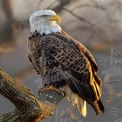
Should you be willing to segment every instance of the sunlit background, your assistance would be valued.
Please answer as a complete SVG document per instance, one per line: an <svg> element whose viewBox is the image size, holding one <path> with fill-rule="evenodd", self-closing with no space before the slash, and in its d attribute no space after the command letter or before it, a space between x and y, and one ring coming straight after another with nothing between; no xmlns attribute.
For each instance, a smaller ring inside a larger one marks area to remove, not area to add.
<svg viewBox="0 0 122 122"><path fill-rule="evenodd" d="M102 100L105 106L105 114L101 114L99 118L95 116L95 113L92 108L88 105L88 115L85 119L79 114L75 106L72 106L65 98L59 103L53 116L50 116L41 122L101 122L122 122L122 0L26 0L0 0L0 66L10 75L17 80L31 89L38 98L37 92L41 87L41 83L40 76L37 76L32 66L29 62L27 56L27 38L29 34L30 30L28 21L30 14L38 10L45 9L52 9L56 11L56 13L60 15L62 19L61 26L66 32L74 38L83 43L91 52L95 58L99 67L99 74L103 82L103 89ZM0 96L0 115L4 114L13 110L14 108L13 104L8 100L1 95Z"/></svg>

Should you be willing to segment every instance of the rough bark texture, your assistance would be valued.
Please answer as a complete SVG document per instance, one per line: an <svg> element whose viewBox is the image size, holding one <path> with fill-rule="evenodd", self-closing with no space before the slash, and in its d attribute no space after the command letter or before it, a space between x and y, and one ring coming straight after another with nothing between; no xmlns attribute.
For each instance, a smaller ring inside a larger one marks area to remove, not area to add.
<svg viewBox="0 0 122 122"><path fill-rule="evenodd" d="M35 97L33 93L29 89L18 82L14 80L6 73L0 68L0 93L5 97L8 99L15 105L16 109L12 112L5 114L1 116L0 117L0 122L37 122L42 119L43 119L48 116L52 114L54 110L56 105L63 97L64 96L60 93L56 93L58 92L52 90L46 91L40 95L39 100Z"/></svg>

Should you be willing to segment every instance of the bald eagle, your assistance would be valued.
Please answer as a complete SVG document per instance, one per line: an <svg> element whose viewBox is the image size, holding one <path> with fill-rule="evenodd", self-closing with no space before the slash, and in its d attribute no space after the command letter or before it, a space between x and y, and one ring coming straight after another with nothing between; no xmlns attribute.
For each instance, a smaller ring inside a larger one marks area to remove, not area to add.
<svg viewBox="0 0 122 122"><path fill-rule="evenodd" d="M100 115L100 111L104 112L104 107L100 99L101 95L101 85L102 81L101 80L97 74L98 67L93 57L86 47L76 40L72 38L65 32L62 29L59 25L59 23L61 19L54 11L50 10L41 10L32 14L29 19L31 31L29 36L28 39L28 48L29 52L28 57L30 61L33 65L38 74L43 78L43 86L46 87L50 87L50 86L54 88L63 90L67 98L73 105L76 104L79 112L84 116L86 116L87 112L86 103L90 104L92 106L96 113L96 115Z"/></svg>

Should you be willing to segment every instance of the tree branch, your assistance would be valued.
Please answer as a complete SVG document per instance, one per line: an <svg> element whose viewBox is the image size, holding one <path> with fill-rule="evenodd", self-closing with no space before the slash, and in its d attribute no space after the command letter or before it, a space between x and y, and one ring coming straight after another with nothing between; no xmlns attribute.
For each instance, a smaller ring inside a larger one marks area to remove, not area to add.
<svg viewBox="0 0 122 122"><path fill-rule="evenodd" d="M45 92L40 95L39 100L35 97L31 90L29 90L29 89L18 82L14 80L6 73L0 68L0 93L5 97L11 101L15 106L16 108L14 111L1 116L0 117L0 122L37 122L42 119L50 115L51 115L54 110L57 103L64 97L63 94L59 93L55 92L57 91L50 90Z"/></svg>

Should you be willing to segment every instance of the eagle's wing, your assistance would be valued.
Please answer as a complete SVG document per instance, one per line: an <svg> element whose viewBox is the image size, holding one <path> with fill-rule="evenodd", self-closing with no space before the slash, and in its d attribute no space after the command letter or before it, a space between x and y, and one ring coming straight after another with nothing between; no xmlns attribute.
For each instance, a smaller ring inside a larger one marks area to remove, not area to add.
<svg viewBox="0 0 122 122"><path fill-rule="evenodd" d="M36 70L37 74L40 74L42 69L41 69L40 65L40 61L41 53L40 48L38 43L40 38L40 36L36 31L34 34L32 33L31 32L28 38L28 57L29 61L33 64L34 69Z"/></svg>
<svg viewBox="0 0 122 122"><path fill-rule="evenodd" d="M90 101L99 100L99 99L101 95L101 89L95 78L94 79L94 74L92 69L91 64L89 60L81 50L79 50L79 49L71 39L66 37L62 35L62 39L61 36L56 36L52 34L53 35L47 35L43 37L42 38L40 42L41 47L45 49L56 61L60 63L61 67L60 66L60 70L64 76L64 78L67 83L72 90L74 92L78 94L84 99L88 101Z"/></svg>
<svg viewBox="0 0 122 122"><path fill-rule="evenodd" d="M80 50L81 51L83 52L86 57L87 57L91 64L93 69L96 71L98 70L98 67L96 62L94 58L87 48L79 42L76 40L75 40L71 37L64 31L62 31L63 34L67 36L71 39L72 39L72 40L75 44ZM61 37L59 34L60 38L61 38Z"/></svg>

